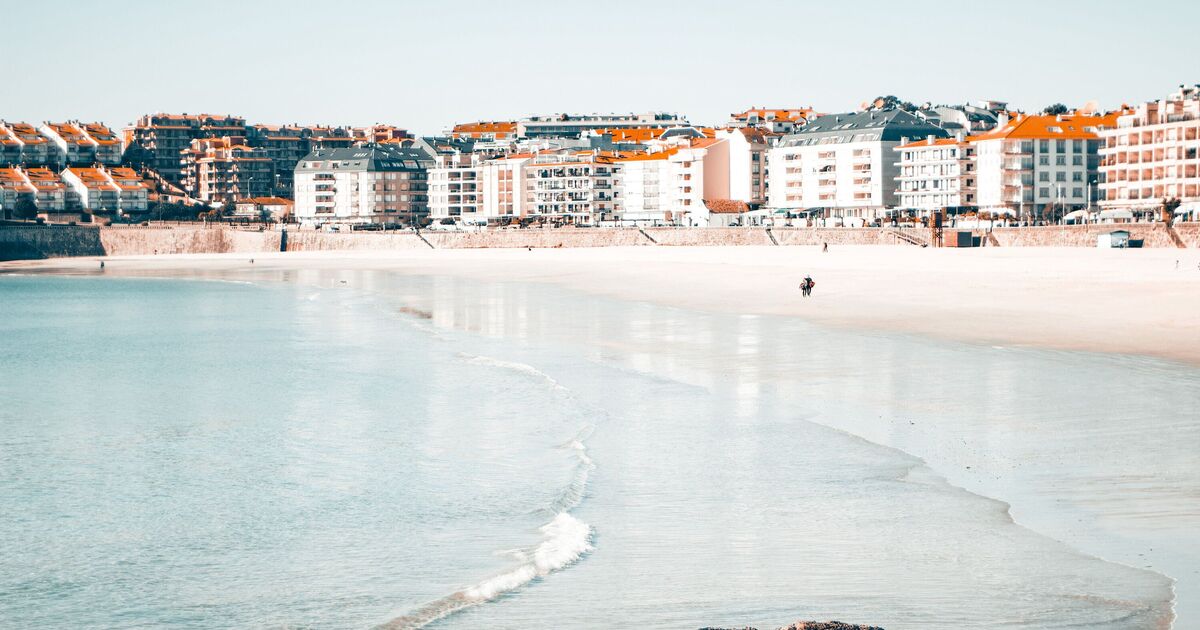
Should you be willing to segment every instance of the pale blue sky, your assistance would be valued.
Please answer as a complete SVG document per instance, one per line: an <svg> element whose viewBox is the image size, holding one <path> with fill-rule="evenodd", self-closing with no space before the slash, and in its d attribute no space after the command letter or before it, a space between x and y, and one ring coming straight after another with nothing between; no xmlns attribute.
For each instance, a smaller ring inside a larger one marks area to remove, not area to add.
<svg viewBox="0 0 1200 630"><path fill-rule="evenodd" d="M1058 101L1076 105L1095 98L1104 108L1161 97L1180 83L1200 82L1194 35L1200 23L1200 3L1091 1L923 2L626 1L390 2L382 0L266 1L61 1L52 3L0 0L0 72L0 117L12 120L99 119L117 128L150 111L234 113L264 123L395 124L425 134L440 132L455 122L567 111L679 111L699 123L715 123L748 106L812 106L825 111L846 110L877 94L893 93L911 101L956 102L992 98L1030 111Z"/></svg>

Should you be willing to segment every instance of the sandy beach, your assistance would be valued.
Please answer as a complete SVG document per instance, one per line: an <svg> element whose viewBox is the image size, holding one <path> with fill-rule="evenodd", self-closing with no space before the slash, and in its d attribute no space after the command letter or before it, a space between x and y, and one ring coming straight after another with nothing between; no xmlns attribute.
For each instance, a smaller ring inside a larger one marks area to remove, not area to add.
<svg viewBox="0 0 1200 630"><path fill-rule="evenodd" d="M254 255L256 268L388 269L406 273L435 273L499 280L545 282L621 299L718 312L794 316L829 326L904 332L968 342L1145 355L1200 365L1200 251L1167 249L1111 250L1072 248L923 249L907 246L838 246L825 253L814 247L722 247L424 250L292 253ZM105 274L127 274L234 269L250 264L245 254L117 257L106 259ZM96 257L1 263L0 271L100 272ZM802 298L796 286L807 273L817 282L812 298Z"/></svg>

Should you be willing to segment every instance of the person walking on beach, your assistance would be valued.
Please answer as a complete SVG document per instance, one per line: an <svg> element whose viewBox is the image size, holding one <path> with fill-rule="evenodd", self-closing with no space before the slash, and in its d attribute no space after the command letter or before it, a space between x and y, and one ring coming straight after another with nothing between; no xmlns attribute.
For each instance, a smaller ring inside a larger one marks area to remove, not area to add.
<svg viewBox="0 0 1200 630"><path fill-rule="evenodd" d="M810 276L806 275L800 286L802 292L802 296L806 297L810 296L813 287L815 283Z"/></svg>
<svg viewBox="0 0 1200 630"><path fill-rule="evenodd" d="M828 248L828 244L827 242L823 242L823 248L822 252L825 253L829 252Z"/></svg>

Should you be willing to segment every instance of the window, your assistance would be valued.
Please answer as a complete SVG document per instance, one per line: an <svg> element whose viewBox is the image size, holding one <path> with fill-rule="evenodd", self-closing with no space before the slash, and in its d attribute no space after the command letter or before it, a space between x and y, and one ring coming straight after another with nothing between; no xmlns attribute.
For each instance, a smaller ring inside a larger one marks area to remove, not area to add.
<svg viewBox="0 0 1200 630"><path fill-rule="evenodd" d="M1083 181L1083 173L1077 171L1072 173L1072 181L1079 182Z"/></svg>
<svg viewBox="0 0 1200 630"><path fill-rule="evenodd" d="M1039 187L1039 196L1044 197L1049 197L1049 188L1045 187L1041 187L1040 189Z"/></svg>
<svg viewBox="0 0 1200 630"><path fill-rule="evenodd" d="M1083 156L1080 154L1076 154L1072 156L1072 164L1076 166L1080 166L1084 163L1082 162Z"/></svg>
<svg viewBox="0 0 1200 630"><path fill-rule="evenodd" d="M1039 173L1039 181L1046 182L1050 181L1049 180L1049 172L1044 171Z"/></svg>
<svg viewBox="0 0 1200 630"><path fill-rule="evenodd" d="M1065 182L1066 180L1066 173L1062 171L1060 171L1056 173L1055 181L1060 182Z"/></svg>
<svg viewBox="0 0 1200 630"><path fill-rule="evenodd" d="M1048 166L1049 164L1049 156L1044 154L1039 156L1039 164L1044 166Z"/></svg>
<svg viewBox="0 0 1200 630"><path fill-rule="evenodd" d="M1072 197L1079 198L1083 196L1083 189L1075 186L1072 190Z"/></svg>
<svg viewBox="0 0 1200 630"><path fill-rule="evenodd" d="M1066 162L1065 160L1066 156L1061 154L1055 156L1055 164L1058 166L1065 166Z"/></svg>
<svg viewBox="0 0 1200 630"><path fill-rule="evenodd" d="M1039 148L1041 152L1050 152L1050 140L1040 140L1039 144Z"/></svg>
<svg viewBox="0 0 1200 630"><path fill-rule="evenodd" d="M1056 148L1057 152L1061 153L1065 153L1067 149L1066 148L1066 141L1061 139L1056 141Z"/></svg>

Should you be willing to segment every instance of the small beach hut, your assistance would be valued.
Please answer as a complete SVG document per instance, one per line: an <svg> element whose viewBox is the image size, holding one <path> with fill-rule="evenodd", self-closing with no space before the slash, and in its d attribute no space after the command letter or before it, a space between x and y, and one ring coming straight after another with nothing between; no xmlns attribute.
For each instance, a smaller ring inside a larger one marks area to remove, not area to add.
<svg viewBox="0 0 1200 630"><path fill-rule="evenodd" d="M1129 243L1130 232L1125 230L1115 230L1098 236L1097 243L1097 248L1124 248L1128 247Z"/></svg>

